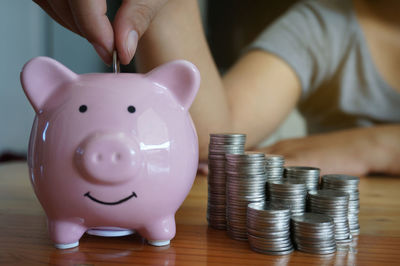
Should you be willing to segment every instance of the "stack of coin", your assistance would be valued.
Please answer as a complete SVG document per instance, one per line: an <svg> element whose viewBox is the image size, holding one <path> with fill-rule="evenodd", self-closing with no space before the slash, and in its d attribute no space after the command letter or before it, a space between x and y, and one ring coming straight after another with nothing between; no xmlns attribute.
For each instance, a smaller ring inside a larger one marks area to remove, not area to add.
<svg viewBox="0 0 400 266"><path fill-rule="evenodd" d="M292 166L290 167L285 167L284 170L284 175L287 179L305 183L307 188L307 191L314 191L318 190L320 174L320 169L318 168L313 167L297 166Z"/></svg>
<svg viewBox="0 0 400 266"><path fill-rule="evenodd" d="M257 252L273 255L285 255L290 253L293 251L293 247L290 236L290 210L287 208L272 204L268 202L261 202L257 203L252 203L247 206L247 226L248 238L251 249Z"/></svg>
<svg viewBox="0 0 400 266"><path fill-rule="evenodd" d="M207 219L210 226L217 229L226 229L226 184L225 161L226 163L225 154L228 153L244 153L245 145L246 135L242 134L210 134L209 152L208 161L209 168L208 181L208 196Z"/></svg>
<svg viewBox="0 0 400 266"><path fill-rule="evenodd" d="M257 202L265 200L265 184L266 180L265 171L265 157L264 153L248 152L244 154L226 154L226 172L227 176L226 197L227 219L227 225L228 235L234 239L241 240L247 240L246 217L247 205L252 202Z"/></svg>
<svg viewBox="0 0 400 266"><path fill-rule="evenodd" d="M308 196L309 201L310 211L316 213L325 214L329 216L334 220L335 226L335 237L336 241L341 242L351 241L351 237L348 220L348 211L349 197L348 193L343 192L334 190L319 190L317 191L312 191L308 192L309 198Z"/></svg>
<svg viewBox="0 0 400 266"><path fill-rule="evenodd" d="M281 181L283 177L283 174L284 170L283 166L285 162L284 158L282 155L278 155L266 154L265 157L266 162L265 166L265 170L268 182L269 181Z"/></svg>
<svg viewBox="0 0 400 266"><path fill-rule="evenodd" d="M284 181L268 182L269 194L271 202L281 204L289 207L291 211L291 215L303 215L305 211L306 197L307 193L306 186L304 183L286 180Z"/></svg>
<svg viewBox="0 0 400 266"><path fill-rule="evenodd" d="M333 220L329 216L321 214L311 213L306 213L301 216L294 216L291 218L292 226L293 240L295 245L297 249L304 252L320 254L328 254L332 253L336 251L335 230L335 226Z"/></svg>
<svg viewBox="0 0 400 266"><path fill-rule="evenodd" d="M348 214L349 224L350 230L353 235L358 235L360 231L360 228L358 220L359 208L360 208L359 199L359 192L358 187L359 181L359 177L346 175L335 174L326 175L322 176L322 189L331 189L346 192L349 194L349 207Z"/></svg>
<svg viewBox="0 0 400 266"><path fill-rule="evenodd" d="M278 181L282 181L283 177L284 168L283 167L285 161L283 156L279 155L266 154L265 157L266 157L266 161L265 170L267 178L267 181L273 182ZM269 200L269 192L268 183L266 183L266 200Z"/></svg>

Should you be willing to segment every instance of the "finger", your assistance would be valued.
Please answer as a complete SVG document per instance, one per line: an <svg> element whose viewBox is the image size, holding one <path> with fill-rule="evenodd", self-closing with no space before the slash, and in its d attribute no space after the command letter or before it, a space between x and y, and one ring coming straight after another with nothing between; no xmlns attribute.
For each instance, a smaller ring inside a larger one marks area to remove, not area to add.
<svg viewBox="0 0 400 266"><path fill-rule="evenodd" d="M165 0L124 0L116 15L113 23L115 34L115 42L121 64L128 64L132 59L136 51L138 39L142 36L157 13L167 1Z"/></svg>
<svg viewBox="0 0 400 266"><path fill-rule="evenodd" d="M47 0L48 5L52 8L53 12L58 16L58 18L62 20L65 25L67 25L70 30L80 35L81 35L81 33L75 23L67 0Z"/></svg>
<svg viewBox="0 0 400 266"><path fill-rule="evenodd" d="M260 150L266 154L275 154L276 147L274 146L276 145L269 145L271 146L264 147Z"/></svg>
<svg viewBox="0 0 400 266"><path fill-rule="evenodd" d="M75 31L74 29L69 27L54 11L50 5L47 1L48 0L33 0L33 2L34 2L38 5L53 19L62 26L75 33L80 35L80 32Z"/></svg>
<svg viewBox="0 0 400 266"><path fill-rule="evenodd" d="M306 165L308 164L304 164L303 161L298 159L299 158L289 156L285 156L285 166L297 166Z"/></svg>
<svg viewBox="0 0 400 266"><path fill-rule="evenodd" d="M75 22L83 36L93 45L96 51L105 63L111 64L112 58L112 52L114 48L114 35L111 23L106 15L107 7L106 0L69 0L69 2Z"/></svg>

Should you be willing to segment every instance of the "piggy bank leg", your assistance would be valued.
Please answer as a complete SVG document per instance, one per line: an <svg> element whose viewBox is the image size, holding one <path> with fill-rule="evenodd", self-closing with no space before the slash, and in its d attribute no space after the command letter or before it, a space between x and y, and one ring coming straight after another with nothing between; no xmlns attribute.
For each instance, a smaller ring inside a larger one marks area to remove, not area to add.
<svg viewBox="0 0 400 266"><path fill-rule="evenodd" d="M88 229L78 223L69 221L59 221L49 220L48 223L49 232L50 236L54 243L56 248L61 249L66 249L75 247L79 245L79 240L85 232Z"/></svg>
<svg viewBox="0 0 400 266"><path fill-rule="evenodd" d="M147 239L147 241L150 245L157 246L165 246L170 244L170 240L175 236L176 230L174 215L172 215L145 225L143 229L139 230L140 234Z"/></svg>

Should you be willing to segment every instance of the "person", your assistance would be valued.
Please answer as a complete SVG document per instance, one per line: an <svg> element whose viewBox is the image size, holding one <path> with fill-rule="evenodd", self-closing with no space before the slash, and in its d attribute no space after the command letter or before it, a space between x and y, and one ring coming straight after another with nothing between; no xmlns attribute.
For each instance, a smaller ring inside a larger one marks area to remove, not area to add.
<svg viewBox="0 0 400 266"><path fill-rule="evenodd" d="M344 173L358 175L373 173L400 174L400 77L397 73L400 65L400 18L396 12L400 7L400 2L393 0L383 1L365 0L305 1L297 4L263 32L257 40L253 42L232 68L222 78L218 72L206 42L196 0L169 0L161 6L149 8L152 20L145 33L141 32L141 38L136 51L137 67L142 73L173 59L185 59L194 63L199 69L202 76L202 84L190 111L198 132L200 159L207 159L209 133L232 132L247 133L247 146L252 149L274 131L297 104L305 117L310 135L303 138L283 140L261 151L284 155L288 165L304 165L320 167L325 173ZM117 36L119 21L114 21L115 44L122 61L126 63L130 57L123 50L123 38ZM99 34L107 35L100 29L93 29ZM121 19L131 20L131 16L127 15ZM124 5L132 0L123 2L119 14ZM104 16L104 10L96 15ZM85 10L81 5L80 15ZM90 24L89 19L84 22ZM75 20L79 24L83 21Z"/></svg>

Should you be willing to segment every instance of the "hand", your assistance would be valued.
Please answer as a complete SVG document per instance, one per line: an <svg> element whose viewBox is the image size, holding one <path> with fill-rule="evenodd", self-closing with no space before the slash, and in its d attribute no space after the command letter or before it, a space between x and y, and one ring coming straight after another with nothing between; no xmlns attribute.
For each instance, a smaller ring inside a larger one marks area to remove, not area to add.
<svg viewBox="0 0 400 266"><path fill-rule="evenodd" d="M303 138L289 139L283 140L271 146L257 150L269 154L279 154L285 156L285 166L312 166L320 168L322 174L338 174L365 175L371 173L376 173L394 175L400 175L400 165L398 160L400 157L400 125L395 124L391 125L383 125L366 128L359 128L309 136ZM208 174L208 168L201 164L199 166L199 173L204 174Z"/></svg>
<svg viewBox="0 0 400 266"><path fill-rule="evenodd" d="M63 26L87 39L93 46L98 54L106 64L111 64L112 60L112 52L115 46L118 52L119 59L122 64L128 64L132 59L135 53L138 41L147 29L152 20L167 0L124 0L116 15L112 26L106 14L107 7L106 0L32 0L36 3L56 21Z"/></svg>
<svg viewBox="0 0 400 266"><path fill-rule="evenodd" d="M263 152L270 154L279 154L285 156L285 165L290 166L312 166L320 168L323 174L341 174L363 175L367 174L370 168L368 161L374 157L374 152L369 150L370 146L367 140L368 137L364 129L355 129L357 130L340 131L332 133L314 135L302 138L291 139L283 140L269 147L262 149Z"/></svg>

